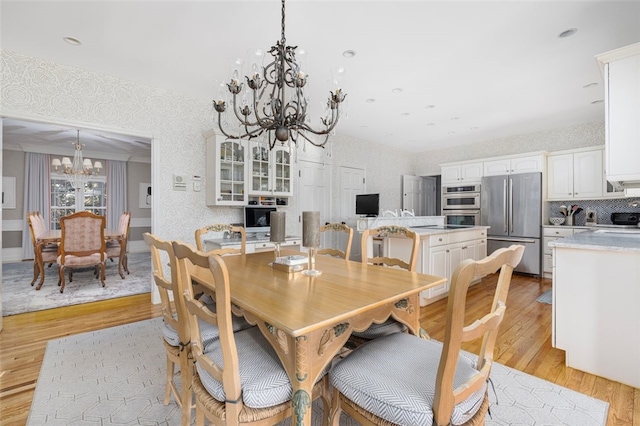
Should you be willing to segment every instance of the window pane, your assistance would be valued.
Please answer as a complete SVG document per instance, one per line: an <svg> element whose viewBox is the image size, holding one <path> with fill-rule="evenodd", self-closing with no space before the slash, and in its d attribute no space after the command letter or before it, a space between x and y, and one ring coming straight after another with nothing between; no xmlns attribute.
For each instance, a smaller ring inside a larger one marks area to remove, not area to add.
<svg viewBox="0 0 640 426"><path fill-rule="evenodd" d="M106 177L97 177L97 180L92 180L86 183L82 192L76 191L67 180L57 175L51 175L51 214L50 229L60 229L59 222L59 218L63 216L75 213L77 211L89 211L95 214L102 215L106 214Z"/></svg>

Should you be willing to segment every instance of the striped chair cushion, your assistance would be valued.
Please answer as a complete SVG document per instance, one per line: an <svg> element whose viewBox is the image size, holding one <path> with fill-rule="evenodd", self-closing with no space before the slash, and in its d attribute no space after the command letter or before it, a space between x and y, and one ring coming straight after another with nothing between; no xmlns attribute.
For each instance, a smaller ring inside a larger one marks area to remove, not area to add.
<svg viewBox="0 0 640 426"><path fill-rule="evenodd" d="M243 403L250 408L268 408L288 401L292 396L292 388L287 374L274 350L262 334L258 327L253 327L234 334L237 348ZM196 368L201 381L213 398L222 402L226 400L223 385L213 377L196 362ZM222 350L219 344L213 344L206 349L205 353L215 364L222 365Z"/></svg>
<svg viewBox="0 0 640 426"><path fill-rule="evenodd" d="M217 340L219 337L219 332L218 327L208 323L203 320L199 320L199 323L202 336L203 344L205 348L213 341ZM180 342L177 330L168 324L164 323L163 330L163 335L166 342L173 346L178 346ZM244 318L232 316L233 328L234 332L240 331L252 327ZM210 297L205 295L201 300L215 313L215 303Z"/></svg>
<svg viewBox="0 0 640 426"><path fill-rule="evenodd" d="M353 332L352 334L356 337L369 340L374 339L395 333L407 331L407 327L403 324L393 319L389 319L382 323L378 324L374 323L367 329L361 332Z"/></svg>
<svg viewBox="0 0 640 426"><path fill-rule="evenodd" d="M431 425L433 421L433 404L437 371L442 350L442 344L436 341L426 340L404 333L397 333L368 342L355 350L331 369L330 377L332 385L350 400L373 414L390 422L401 425ZM451 419L451 424L460 425L469 420L481 406L486 389L486 383L482 390L473 394L466 400L455 406ZM466 356L460 355L454 378L454 388L465 382L477 372L474 361Z"/></svg>

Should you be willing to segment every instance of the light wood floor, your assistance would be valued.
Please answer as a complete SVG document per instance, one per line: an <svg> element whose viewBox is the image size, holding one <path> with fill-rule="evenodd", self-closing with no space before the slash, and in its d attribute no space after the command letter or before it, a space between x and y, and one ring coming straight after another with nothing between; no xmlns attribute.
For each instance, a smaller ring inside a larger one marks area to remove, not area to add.
<svg viewBox="0 0 640 426"><path fill-rule="evenodd" d="M160 316L159 307L150 304L148 294L101 302L12 316L4 318L4 329L0 335L0 425L24 425L27 419L46 345L48 340L75 334ZM500 330L496 354L497 361L508 366L608 402L610 406L607 426L624 425L640 426L640 390L575 370L564 367L564 352L551 347L551 305L535 302L535 298L550 287L549 281L514 275L508 300L506 316ZM446 299L421 309L422 326L436 339L442 339L446 306ZM469 290L468 301L470 317L491 303L490 292L496 280L491 276Z"/></svg>

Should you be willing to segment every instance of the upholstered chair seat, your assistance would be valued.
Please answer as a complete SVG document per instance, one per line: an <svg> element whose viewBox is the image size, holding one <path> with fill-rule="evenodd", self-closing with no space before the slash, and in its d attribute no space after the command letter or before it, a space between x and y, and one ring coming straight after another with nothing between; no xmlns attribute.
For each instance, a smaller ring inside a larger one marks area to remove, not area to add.
<svg viewBox="0 0 640 426"><path fill-rule="evenodd" d="M442 351L442 343L435 341L422 339L416 336L403 333L396 333L373 340L352 353L334 367L331 376L331 383L346 398L376 416L398 425L433 425L433 404L435 392L436 377ZM487 384L480 391L474 392L469 398L454 406L451 425L462 425L472 417L482 405ZM471 379L478 371L475 367L475 362L469 357L459 355L454 381L455 388ZM416 354L412 357L402 356L402 362L393 362L399 351L408 354Z"/></svg>

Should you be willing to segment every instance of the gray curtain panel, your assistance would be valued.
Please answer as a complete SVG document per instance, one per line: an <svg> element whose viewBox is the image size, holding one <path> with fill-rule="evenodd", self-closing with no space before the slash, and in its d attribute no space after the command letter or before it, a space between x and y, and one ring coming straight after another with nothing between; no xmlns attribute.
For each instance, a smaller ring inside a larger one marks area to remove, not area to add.
<svg viewBox="0 0 640 426"><path fill-rule="evenodd" d="M35 211L39 211L45 219L45 223L49 229L50 205L50 155L44 154L27 152L25 156L25 164L24 187L25 194L24 199L24 217L22 239L22 259L33 259L34 255L33 250L28 223L26 219L28 212Z"/></svg>
<svg viewBox="0 0 640 426"><path fill-rule="evenodd" d="M107 198L107 228L112 229L118 228L120 216L127 210L127 183L126 162L122 161L107 160L107 182L106 186Z"/></svg>

